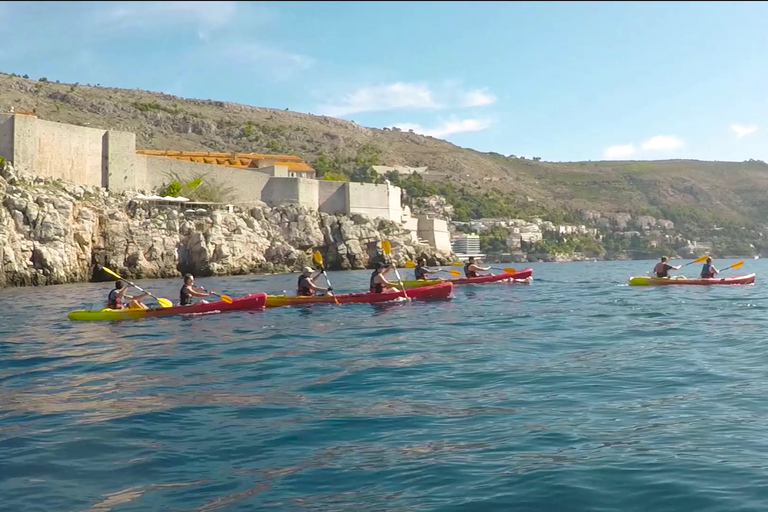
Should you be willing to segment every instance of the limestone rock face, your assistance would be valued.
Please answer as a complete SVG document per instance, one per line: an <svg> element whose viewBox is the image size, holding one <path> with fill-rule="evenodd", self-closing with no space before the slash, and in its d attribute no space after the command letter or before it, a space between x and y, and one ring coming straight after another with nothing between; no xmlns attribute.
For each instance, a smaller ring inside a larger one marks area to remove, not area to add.
<svg viewBox="0 0 768 512"><path fill-rule="evenodd" d="M187 213L183 205L162 206L133 200L127 195L114 194L97 187L78 186L58 180L20 178L6 162L0 173L0 286L19 286L57 284L107 279L106 275L97 270L97 265L105 265L128 278L167 278L190 272L199 276L291 271L312 263L312 251L320 250L328 270L367 268L385 259L379 242L385 238L392 243L395 261L399 266L419 255L425 255L432 263L445 264L453 260L453 256L413 242L410 233L394 222L357 215L329 215L293 205L240 209Z"/></svg>

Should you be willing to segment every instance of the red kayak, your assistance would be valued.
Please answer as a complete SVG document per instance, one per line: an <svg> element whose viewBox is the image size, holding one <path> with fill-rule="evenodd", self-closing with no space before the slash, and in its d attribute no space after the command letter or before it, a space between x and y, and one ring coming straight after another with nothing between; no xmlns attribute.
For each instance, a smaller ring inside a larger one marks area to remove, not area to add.
<svg viewBox="0 0 768 512"><path fill-rule="evenodd" d="M529 268L513 273L507 273L503 272L493 275L487 275L471 278L456 278L440 280L436 279L422 280L409 280L402 282L407 289L417 289L420 287L427 286L442 282L449 282L455 285L476 284L491 283L503 281L518 280L525 280L531 278L533 270Z"/></svg>
<svg viewBox="0 0 768 512"><path fill-rule="evenodd" d="M97 320L120 320L177 315L216 313L224 311L253 310L264 309L267 296L264 292L234 299L231 304L223 301L218 301L205 303L199 302L186 306L175 306L168 308L155 308L146 310L138 309L118 309L84 310L73 311L69 313L70 320L90 321Z"/></svg>
<svg viewBox="0 0 768 512"><path fill-rule="evenodd" d="M403 291L395 292L373 293L369 292L353 294L338 294L334 297L329 295L303 297L279 295L268 295L266 301L266 307L272 307L311 304L334 304L337 300L339 304L360 303L377 303L390 301L404 298ZM453 284L448 282L406 291L409 299L416 300L445 299L449 298L453 289Z"/></svg>
<svg viewBox="0 0 768 512"><path fill-rule="evenodd" d="M634 286L657 286L680 285L701 285L705 286L718 285L739 285L754 284L756 277L756 273L752 273L743 275L721 278L713 278L709 279L703 278L686 278L682 276L678 276L670 278L661 278L646 276L638 276L630 278L629 285Z"/></svg>

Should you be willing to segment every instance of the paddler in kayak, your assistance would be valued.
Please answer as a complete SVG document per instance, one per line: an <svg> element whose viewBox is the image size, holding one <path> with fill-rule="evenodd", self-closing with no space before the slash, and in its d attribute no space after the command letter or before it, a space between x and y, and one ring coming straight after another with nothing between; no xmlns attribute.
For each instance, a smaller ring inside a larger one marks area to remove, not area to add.
<svg viewBox="0 0 768 512"><path fill-rule="evenodd" d="M416 260L417 265L414 270L416 280L427 280L428 278L427 274L437 273L441 271L441 269L435 270L431 270L427 268L426 259L421 257Z"/></svg>
<svg viewBox="0 0 768 512"><path fill-rule="evenodd" d="M667 263L668 259L666 256L662 256L659 263L656 264L653 270L653 275L658 278L669 278L668 270L678 270L682 268L682 266L672 266Z"/></svg>
<svg viewBox="0 0 768 512"><path fill-rule="evenodd" d="M481 267L476 264L474 257L469 257L467 262L464 266L465 277L468 278L480 277L480 274L478 274L478 271L488 271L492 269L489 267Z"/></svg>
<svg viewBox="0 0 768 512"><path fill-rule="evenodd" d="M316 291L322 291L327 292L328 295L332 295L332 287L324 288L316 285L314 281L323 271L322 269L317 271L313 277L313 269L310 267L304 267L302 274L299 276L297 286L297 296L314 296Z"/></svg>
<svg viewBox="0 0 768 512"><path fill-rule="evenodd" d="M375 269L370 278L370 286L369 291L372 293L382 293L390 291L400 291L394 284L389 282L384 276L390 269L390 265L380 262L378 262Z"/></svg>
<svg viewBox="0 0 768 512"><path fill-rule="evenodd" d="M149 294L145 292L136 296L125 295L129 287L121 280L117 280L115 283L115 288L109 292L107 303L107 308L112 309L123 309L127 308L132 309L141 309L148 310L147 306L140 301L149 296Z"/></svg>
<svg viewBox="0 0 768 512"><path fill-rule="evenodd" d="M184 283L180 291L180 305L184 306L193 304L192 299L194 297L204 297L212 295L206 291L194 289L194 277L191 273L184 274ZM201 303L208 303L208 301L202 300Z"/></svg>
<svg viewBox="0 0 768 512"><path fill-rule="evenodd" d="M711 279L715 277L719 272L712 263L712 258L708 257L701 270L700 278L705 279Z"/></svg>

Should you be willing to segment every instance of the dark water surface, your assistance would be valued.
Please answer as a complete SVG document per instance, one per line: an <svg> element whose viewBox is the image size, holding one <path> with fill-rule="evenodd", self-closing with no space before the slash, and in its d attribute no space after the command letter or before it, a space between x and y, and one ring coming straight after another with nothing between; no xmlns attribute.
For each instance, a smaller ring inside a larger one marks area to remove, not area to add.
<svg viewBox="0 0 768 512"><path fill-rule="evenodd" d="M626 278L650 270L652 262L536 264L533 285L458 286L451 302L282 308L259 312L107 323L69 322L66 313L106 298L110 283L0 290L0 511L256 511L267 510L430 511L755 511L768 509L768 330L766 284L768 262L748 260L743 268L728 274L757 271L757 285L736 287L627 287ZM199 283L233 296L249 292L291 290L297 276L202 278ZM365 289L368 272L331 273L336 291ZM142 281L159 295L177 300L177 280Z"/></svg>

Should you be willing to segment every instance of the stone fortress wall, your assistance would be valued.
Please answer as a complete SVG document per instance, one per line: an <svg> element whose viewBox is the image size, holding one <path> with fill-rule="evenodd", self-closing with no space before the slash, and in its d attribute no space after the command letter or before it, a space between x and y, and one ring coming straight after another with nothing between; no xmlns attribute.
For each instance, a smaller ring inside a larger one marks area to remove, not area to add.
<svg viewBox="0 0 768 512"><path fill-rule="evenodd" d="M137 151L135 133L106 130L52 122L28 115L0 114L0 157L13 163L16 170L22 174L62 179L79 185L97 186L117 192L134 191L152 194L169 181L172 174L187 176L209 175L218 182L234 191L234 202L244 204L260 201L272 206L295 204L330 214L362 214L372 218L383 218L402 223L412 230L414 239L421 238L437 249L450 252L447 224L443 220L424 217L413 218L401 207L401 189L390 185L328 181L314 179L314 171L297 157L285 156L287 163L275 161L259 161L257 167L242 167L213 164L214 158L206 158L204 153Z"/></svg>

